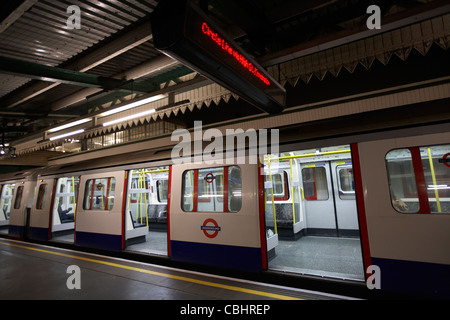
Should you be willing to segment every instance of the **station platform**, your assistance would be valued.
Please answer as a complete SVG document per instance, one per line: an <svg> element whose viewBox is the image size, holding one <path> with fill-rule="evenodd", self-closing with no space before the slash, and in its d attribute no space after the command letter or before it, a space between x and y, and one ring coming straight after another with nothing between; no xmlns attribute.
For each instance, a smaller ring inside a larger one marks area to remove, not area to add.
<svg viewBox="0 0 450 320"><path fill-rule="evenodd" d="M25 242L0 238L0 300L164 300L191 301L224 300L347 300L354 298L349 297L280 286L220 276L139 262Z"/></svg>

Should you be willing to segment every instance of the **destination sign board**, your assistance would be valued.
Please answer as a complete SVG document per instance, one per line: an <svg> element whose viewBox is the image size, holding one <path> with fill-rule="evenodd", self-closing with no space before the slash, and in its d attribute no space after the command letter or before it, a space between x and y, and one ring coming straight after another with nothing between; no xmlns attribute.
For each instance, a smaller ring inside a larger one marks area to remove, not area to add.
<svg viewBox="0 0 450 320"><path fill-rule="evenodd" d="M152 15L151 20L154 44L157 49L233 92L255 106L268 113L279 113L284 109L286 97L286 91L278 82L247 53L218 27L216 23L193 2L189 0L161 0Z"/></svg>

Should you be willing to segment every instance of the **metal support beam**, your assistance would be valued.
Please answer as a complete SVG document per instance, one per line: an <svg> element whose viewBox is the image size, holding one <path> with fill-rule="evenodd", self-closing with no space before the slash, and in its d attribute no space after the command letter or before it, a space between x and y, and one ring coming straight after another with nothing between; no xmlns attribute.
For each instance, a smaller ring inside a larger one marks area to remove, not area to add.
<svg viewBox="0 0 450 320"><path fill-rule="evenodd" d="M79 116L75 114L49 114L39 113L19 112L8 112L0 111L0 117L5 118L14 118L12 119L18 118L22 118L27 119L31 117L43 118L43 117L47 118L56 119L65 119L77 117Z"/></svg>
<svg viewBox="0 0 450 320"><path fill-rule="evenodd" d="M140 78L144 76L148 76L155 73L159 73L168 68L173 68L181 64L177 61L163 55L154 58L149 60L136 67L132 68L131 69L113 76L113 78L132 80ZM51 109L54 111L60 110L80 102L84 100L88 97L97 93L101 92L103 90L96 88L85 88L73 94L63 98L51 104ZM157 83L158 79L152 79L153 83ZM145 86L147 82L141 85Z"/></svg>
<svg viewBox="0 0 450 320"><path fill-rule="evenodd" d="M104 77L92 74L74 71L56 67L47 66L31 62L14 59L6 57L0 57L0 73L4 73L37 80L62 83L87 87L101 88L108 90L119 89L140 92L148 92L149 88L129 81L125 81L117 79Z"/></svg>

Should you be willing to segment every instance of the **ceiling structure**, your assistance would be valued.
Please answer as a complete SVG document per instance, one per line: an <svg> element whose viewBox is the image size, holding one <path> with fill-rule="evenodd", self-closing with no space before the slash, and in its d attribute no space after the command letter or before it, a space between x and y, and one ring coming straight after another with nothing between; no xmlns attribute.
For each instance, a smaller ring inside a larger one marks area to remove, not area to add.
<svg viewBox="0 0 450 320"><path fill-rule="evenodd" d="M2 125L2 145L39 132L43 132L60 124L102 111L106 105L109 109L132 97L156 94L164 87L168 93L185 85L185 90L203 85L201 76L188 77L193 71L157 51L153 46L150 16L159 1L154 0L77 0L5 0L0 2L0 121ZM436 0L198 0L199 5L247 52L266 68L296 58L296 53L360 33L367 29L366 22L369 16L365 10L374 3L381 8L383 21L391 22L446 5L446 1ZM72 5L77 5L81 11L80 29L68 29L68 21L74 12L67 10Z"/></svg>

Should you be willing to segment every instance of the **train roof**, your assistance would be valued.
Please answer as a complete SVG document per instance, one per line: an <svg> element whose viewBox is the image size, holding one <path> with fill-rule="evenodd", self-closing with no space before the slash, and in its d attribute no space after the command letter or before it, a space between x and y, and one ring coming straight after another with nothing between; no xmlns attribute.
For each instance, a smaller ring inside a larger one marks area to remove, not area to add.
<svg viewBox="0 0 450 320"><path fill-rule="evenodd" d="M35 179L43 169L43 167L38 167L40 168L33 168L25 170L7 173L5 173L0 175L0 182L5 182L10 181L21 180L25 179L30 180Z"/></svg>
<svg viewBox="0 0 450 320"><path fill-rule="evenodd" d="M146 163L152 161L157 161L170 160L171 149L151 149L149 150L144 150L131 153L113 155L95 159L83 160L81 161L48 166L43 168L39 172L39 176L47 176L60 174L74 172L78 172L106 168L112 168L127 165L136 165L140 163Z"/></svg>

